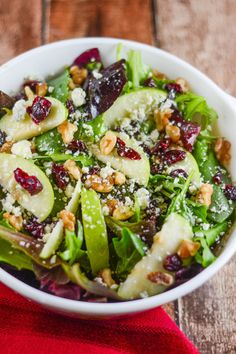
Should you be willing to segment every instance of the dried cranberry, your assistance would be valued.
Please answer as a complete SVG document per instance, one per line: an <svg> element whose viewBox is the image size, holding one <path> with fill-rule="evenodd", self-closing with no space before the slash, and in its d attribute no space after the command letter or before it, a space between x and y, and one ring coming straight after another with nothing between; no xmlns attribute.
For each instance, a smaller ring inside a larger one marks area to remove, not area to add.
<svg viewBox="0 0 236 354"><path fill-rule="evenodd" d="M97 173L99 173L101 168L98 166L92 166L94 167L90 167L89 170L89 175L99 174Z"/></svg>
<svg viewBox="0 0 236 354"><path fill-rule="evenodd" d="M162 163L156 164L158 163L155 163L151 165L151 174L155 175L156 174L160 174L162 173L164 169L164 165Z"/></svg>
<svg viewBox="0 0 236 354"><path fill-rule="evenodd" d="M174 272L180 270L180 269L182 266L182 261L178 254L176 253L171 255L170 255L166 257L164 261L163 266L167 271Z"/></svg>
<svg viewBox="0 0 236 354"><path fill-rule="evenodd" d="M86 152L87 150L87 148L83 141L79 140L75 140L71 141L68 145L68 149L72 151L73 152Z"/></svg>
<svg viewBox="0 0 236 354"><path fill-rule="evenodd" d="M23 87L27 87L26 86L30 87L31 90L35 93L36 93L36 88L37 86L40 82L36 80L26 80L28 81L24 82Z"/></svg>
<svg viewBox="0 0 236 354"><path fill-rule="evenodd" d="M143 84L144 86L153 88L157 88L157 86L153 78L149 78L145 80Z"/></svg>
<svg viewBox="0 0 236 354"><path fill-rule="evenodd" d="M219 170L212 178L214 183L218 185L220 185L222 183L223 175Z"/></svg>
<svg viewBox="0 0 236 354"><path fill-rule="evenodd" d="M42 238L44 233L45 225L46 227L45 223L41 223L36 220L36 218L32 218L28 220L27 220L24 225L24 229L33 236L37 238Z"/></svg>
<svg viewBox="0 0 236 354"><path fill-rule="evenodd" d="M33 121L35 124L39 124L41 122L46 119L50 112L51 108L52 105L50 101L43 97L37 96L34 100L31 106L27 108L27 112L31 117Z"/></svg>
<svg viewBox="0 0 236 354"><path fill-rule="evenodd" d="M174 178L177 177L181 177L185 179L189 178L188 177L188 174L182 169L177 169L173 170L170 174L170 176Z"/></svg>
<svg viewBox="0 0 236 354"><path fill-rule="evenodd" d="M226 186L225 184L224 193L227 198L228 199L234 201L236 201L236 187L232 185L228 184Z"/></svg>
<svg viewBox="0 0 236 354"><path fill-rule="evenodd" d="M141 158L141 157L138 152L131 148L126 146L125 142L118 137L117 138L116 146L118 155L122 157L125 157L132 160L140 160Z"/></svg>
<svg viewBox="0 0 236 354"><path fill-rule="evenodd" d="M92 48L88 50L79 55L74 61L73 64L78 66L81 67L86 67L86 65L90 63L95 61L101 63L102 63L100 53L98 48Z"/></svg>
<svg viewBox="0 0 236 354"><path fill-rule="evenodd" d="M59 164L53 163L52 170L52 176L56 184L59 188L64 190L68 184L70 179L69 180L69 176L68 172L64 169L64 166Z"/></svg>
<svg viewBox="0 0 236 354"><path fill-rule="evenodd" d="M171 91L175 93L181 93L183 92L181 86L178 84L174 82L170 82L172 83L168 83L165 85L165 89L169 92Z"/></svg>
<svg viewBox="0 0 236 354"><path fill-rule="evenodd" d="M6 133L0 130L0 146L1 148L6 141L6 135L7 137Z"/></svg>
<svg viewBox="0 0 236 354"><path fill-rule="evenodd" d="M196 139L199 134L201 130L200 126L194 123L190 122L184 120L179 111L175 110L169 119L170 123L179 127L181 135L181 138L184 148L191 152L193 148L194 142L195 144Z"/></svg>
<svg viewBox="0 0 236 354"><path fill-rule="evenodd" d="M151 155L151 150L147 145L143 144L141 145L145 153L149 156Z"/></svg>
<svg viewBox="0 0 236 354"><path fill-rule="evenodd" d="M73 104L72 100L68 99L66 102L66 106L68 110L70 116L71 115L75 113L75 108Z"/></svg>
<svg viewBox="0 0 236 354"><path fill-rule="evenodd" d="M164 153L162 157L162 160L165 164L170 165L180 161L184 160L186 156L186 152L182 150L169 150Z"/></svg>
<svg viewBox="0 0 236 354"><path fill-rule="evenodd" d="M198 274L203 270L203 268L200 264L196 263L193 264L187 267L184 267L180 269L175 273L175 277L177 281L180 280L186 280L186 281L192 278Z"/></svg>
<svg viewBox="0 0 236 354"><path fill-rule="evenodd" d="M88 102L89 108L92 118L94 118L108 109L120 95L124 86L127 81L125 66L125 61L123 59L111 65L105 69L101 71L102 76L100 79L92 78L89 80L88 87Z"/></svg>
<svg viewBox="0 0 236 354"><path fill-rule="evenodd" d="M42 191L43 189L43 187L41 183L36 176L31 176L29 175L21 169L19 168L18 168L14 170L14 175L15 179L21 186L23 188L29 192L31 196L32 195L35 195Z"/></svg>
<svg viewBox="0 0 236 354"><path fill-rule="evenodd" d="M161 140L152 148L151 153L153 155L159 155L164 152L168 149L171 143L171 139L170 138L166 138Z"/></svg>

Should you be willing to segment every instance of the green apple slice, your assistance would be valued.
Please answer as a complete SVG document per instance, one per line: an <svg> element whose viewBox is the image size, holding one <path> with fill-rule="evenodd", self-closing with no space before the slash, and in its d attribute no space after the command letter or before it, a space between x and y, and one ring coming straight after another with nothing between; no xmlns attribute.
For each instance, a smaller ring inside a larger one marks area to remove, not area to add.
<svg viewBox="0 0 236 354"><path fill-rule="evenodd" d="M169 174L173 171L177 169L181 169L184 170L189 176L192 172L192 184L197 188L199 188L200 184L201 184L200 173L198 165L195 159L191 153L186 151L186 156L184 160L178 162L173 164L168 167L167 172Z"/></svg>
<svg viewBox="0 0 236 354"><path fill-rule="evenodd" d="M141 89L122 96L117 99L114 103L103 115L104 122L107 127L110 128L114 127L115 125L119 125L119 123L122 119L130 116L132 112L143 110L147 115L151 113L155 109L166 99L167 93L161 90L156 89L152 88L144 88L146 89Z"/></svg>
<svg viewBox="0 0 236 354"><path fill-rule="evenodd" d="M17 141L25 139L29 139L33 137L41 134L56 127L66 120L68 112L64 105L58 100L54 98L50 97L46 97L52 104L50 112L47 118L39 124L35 124L31 118L28 114L26 114L24 120L16 121L11 111L10 111L0 119L0 130L5 132L13 141Z"/></svg>
<svg viewBox="0 0 236 354"><path fill-rule="evenodd" d="M1 186L9 192L17 201L21 206L30 212L34 215L41 221L47 218L51 211L53 207L54 203L54 193L51 184L49 180L42 170L38 167L31 161L18 156L13 155L5 153L0 153L0 182ZM41 183L44 189L39 193L35 195L31 195L18 184L15 180L13 173L16 168L21 168L25 172L38 178Z"/></svg>
<svg viewBox="0 0 236 354"><path fill-rule="evenodd" d="M181 242L185 239L192 239L193 235L192 229L188 221L180 215L176 213L173 213L169 215L162 228L154 237L154 242L148 254L139 261L128 276L124 283L121 284L117 294L124 299L134 299L142 297L142 295L151 296L163 292L168 286L153 283L148 279L147 275L152 272L167 272L163 267L163 262L166 256L176 252Z"/></svg>
<svg viewBox="0 0 236 354"><path fill-rule="evenodd" d="M99 145L91 145L90 149L92 153L96 158L104 163L110 163L111 167L122 172L128 177L136 182L141 185L147 186L150 174L150 165L149 160L143 150L134 139L130 139L127 134L114 132L117 136L125 142L127 146L132 148L140 154L141 158L140 160L134 160L128 159L124 157L119 156L114 149L111 153L107 155L103 155L100 150Z"/></svg>

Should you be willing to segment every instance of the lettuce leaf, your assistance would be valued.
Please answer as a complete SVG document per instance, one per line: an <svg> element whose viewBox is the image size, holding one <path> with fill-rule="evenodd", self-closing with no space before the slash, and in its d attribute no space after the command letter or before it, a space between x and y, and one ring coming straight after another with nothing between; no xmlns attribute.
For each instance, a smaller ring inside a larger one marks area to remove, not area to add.
<svg viewBox="0 0 236 354"><path fill-rule="evenodd" d="M63 73L57 77L48 81L48 85L53 87L54 89L51 94L51 96L59 100L63 103L64 103L67 101L69 94L69 90L68 86L70 78L69 72L66 68Z"/></svg>
<svg viewBox="0 0 236 354"><path fill-rule="evenodd" d="M132 84L132 88L134 89L139 88L150 72L150 68L146 65L143 63L142 59L141 52L133 50L130 50L127 54L127 66L128 80L133 83Z"/></svg>
<svg viewBox="0 0 236 354"><path fill-rule="evenodd" d="M10 243L0 238L0 262L3 262L16 268L19 270L24 269L31 270L32 272L32 263L30 257L19 251L13 248L12 247Z"/></svg>

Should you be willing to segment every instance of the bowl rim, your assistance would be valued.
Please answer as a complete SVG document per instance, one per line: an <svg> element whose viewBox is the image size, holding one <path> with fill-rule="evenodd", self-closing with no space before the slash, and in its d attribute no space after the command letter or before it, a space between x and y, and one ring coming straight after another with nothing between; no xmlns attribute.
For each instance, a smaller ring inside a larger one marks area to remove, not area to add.
<svg viewBox="0 0 236 354"><path fill-rule="evenodd" d="M69 313L89 315L98 315L103 316L108 315L121 315L135 313L151 309L177 299L182 296L186 295L193 291L209 279L221 268L229 261L236 251L236 238L232 241L235 247L231 247L225 248L216 261L197 275L185 283L163 293L146 298L129 301L110 303L94 303L62 298L46 293L41 290L34 288L11 275L0 267L0 281L13 290L25 297L38 303L56 310L60 310L65 313ZM140 49L145 51L145 49L161 54L162 57L171 59L175 61L177 65L181 64L193 72L200 78L207 82L215 92L217 92L224 102L228 105L236 112L236 106L234 100L209 78L200 71L190 64L174 55L156 47L135 41L117 38L107 37L86 37L84 38L77 38L62 40L40 46L25 52L8 61L0 67L0 75L21 61L48 48L52 48L64 47L71 44L79 44L83 43L97 45L106 43L114 45L122 42L129 47Z"/></svg>

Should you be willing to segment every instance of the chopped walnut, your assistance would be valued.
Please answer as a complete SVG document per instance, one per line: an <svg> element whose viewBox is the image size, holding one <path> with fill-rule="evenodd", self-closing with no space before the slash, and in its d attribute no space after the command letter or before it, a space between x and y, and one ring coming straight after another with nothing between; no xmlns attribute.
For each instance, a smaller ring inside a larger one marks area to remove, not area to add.
<svg viewBox="0 0 236 354"><path fill-rule="evenodd" d="M103 270L99 272L99 276L100 276L105 284L109 287L110 287L115 284L116 284L111 275L111 269L107 268L103 269Z"/></svg>
<svg viewBox="0 0 236 354"><path fill-rule="evenodd" d="M87 69L83 68L79 68L79 67L75 65L70 68L70 73L72 77L73 83L76 85L82 85L86 79L88 75L88 73Z"/></svg>
<svg viewBox="0 0 236 354"><path fill-rule="evenodd" d="M42 82L44 83L38 83L36 86L36 94L39 96L44 96L46 95L48 90L48 86L46 82Z"/></svg>
<svg viewBox="0 0 236 354"><path fill-rule="evenodd" d="M153 77L154 75L157 79L162 80L166 80L167 78L167 77L164 73L157 71L159 70L154 69L153 71L152 69Z"/></svg>
<svg viewBox="0 0 236 354"><path fill-rule="evenodd" d="M29 86L25 86L24 88L25 94L28 100L33 101L35 96L33 92Z"/></svg>
<svg viewBox="0 0 236 354"><path fill-rule="evenodd" d="M61 134L63 141L65 144L69 144L73 139L74 138L74 134L77 130L78 129L76 125L72 123L71 123L67 120L65 120L62 124L57 127L58 132Z"/></svg>
<svg viewBox="0 0 236 354"><path fill-rule="evenodd" d="M114 184L117 185L122 185L126 182L126 178L124 174L120 172L116 171L117 172L114 172L112 176L113 176L114 180Z"/></svg>
<svg viewBox="0 0 236 354"><path fill-rule="evenodd" d="M174 143L178 142L180 138L180 129L176 126L169 124L168 124L165 129L167 134Z"/></svg>
<svg viewBox="0 0 236 354"><path fill-rule="evenodd" d="M169 118L170 118L173 112L174 111L168 108L161 112L162 111L156 110L154 112L154 119L156 123L156 127L158 131L163 131L169 122Z"/></svg>
<svg viewBox="0 0 236 354"><path fill-rule="evenodd" d="M68 87L72 90L76 88L76 86L73 80L70 78L69 80Z"/></svg>
<svg viewBox="0 0 236 354"><path fill-rule="evenodd" d="M152 272L147 275L148 280L149 280L154 283L158 285L163 285L168 286L172 285L174 281L174 277L171 274L159 271L157 272Z"/></svg>
<svg viewBox="0 0 236 354"><path fill-rule="evenodd" d="M8 220L9 223L18 231L20 231L22 229L23 225L23 218L20 216L13 215L7 212L3 214L3 218L7 220Z"/></svg>
<svg viewBox="0 0 236 354"><path fill-rule="evenodd" d="M183 240L178 249L177 253L180 257L182 259L188 258L195 255L201 246L199 242L195 242L191 240Z"/></svg>
<svg viewBox="0 0 236 354"><path fill-rule="evenodd" d="M114 149L116 144L117 138L115 134L113 132L109 131L103 136L103 137L100 141L100 150L102 154L107 155Z"/></svg>
<svg viewBox="0 0 236 354"><path fill-rule="evenodd" d="M72 213L66 210L62 210L61 212L60 210L59 216L62 220L64 225L64 228L69 230L70 231L74 231L75 229L75 221L76 223L75 215Z"/></svg>
<svg viewBox="0 0 236 354"><path fill-rule="evenodd" d="M225 139L221 138L218 138L216 141L214 149L215 150L217 159L221 162L223 166L227 166L231 158L230 150L231 146L230 142Z"/></svg>
<svg viewBox="0 0 236 354"><path fill-rule="evenodd" d="M80 170L78 166L77 166L75 161L71 160L67 160L64 164L65 171L66 169L72 177L77 180L80 180L81 176Z"/></svg>
<svg viewBox="0 0 236 354"><path fill-rule="evenodd" d="M107 179L103 179L99 176L95 174L93 175L89 175L86 180L84 184L86 188L91 188L96 191L102 193L109 193L113 188L113 182L111 178Z"/></svg>
<svg viewBox="0 0 236 354"><path fill-rule="evenodd" d="M122 221L128 220L130 217L134 215L134 211L130 209L130 207L123 205L124 206L119 206L113 211L113 215L112 215L114 219Z"/></svg>
<svg viewBox="0 0 236 354"><path fill-rule="evenodd" d="M176 78L175 82L180 85L181 88L183 93L185 93L189 91L190 89L189 83L183 78L179 77L177 78Z"/></svg>
<svg viewBox="0 0 236 354"><path fill-rule="evenodd" d="M11 153L11 149L14 143L13 141L8 141L4 143L0 148L0 153Z"/></svg>
<svg viewBox="0 0 236 354"><path fill-rule="evenodd" d="M107 205L109 209L109 215L113 215L114 210L118 207L118 200L114 199L109 199L111 200L107 200L105 205Z"/></svg>
<svg viewBox="0 0 236 354"><path fill-rule="evenodd" d="M211 205L211 197L213 193L213 188L211 184L206 183L202 185L199 190L196 198L199 203L204 205L209 206Z"/></svg>

